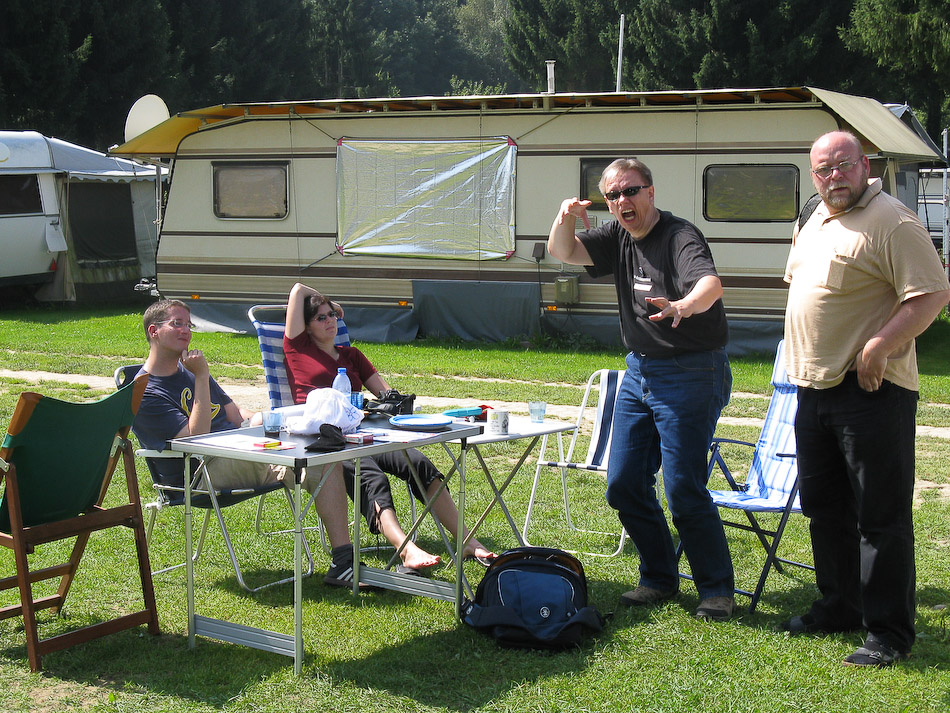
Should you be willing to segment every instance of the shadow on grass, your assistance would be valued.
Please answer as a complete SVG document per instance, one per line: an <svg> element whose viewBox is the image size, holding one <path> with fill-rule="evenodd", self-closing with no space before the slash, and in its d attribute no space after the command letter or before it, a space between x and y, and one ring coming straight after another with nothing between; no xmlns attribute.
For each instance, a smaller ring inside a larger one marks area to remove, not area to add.
<svg viewBox="0 0 950 713"><path fill-rule="evenodd" d="M102 701L98 690L114 691L118 695L136 689L147 690L161 696L195 701L214 706L223 706L242 694L249 686L286 668L290 659L265 652L199 638L194 650L188 648L187 636L180 634L149 635L144 628L129 630L43 656L41 676L53 682L57 679L69 680L89 688L88 696ZM20 634L17 638L20 643L0 649L0 658L5 664L29 671L25 645ZM41 625L41 634L48 626ZM75 618L69 625L76 625Z"/></svg>
<svg viewBox="0 0 950 713"><path fill-rule="evenodd" d="M394 695L407 697L422 705L434 708L461 711L479 709L494 701L502 700L514 689L531 686L533 682L565 675L572 676L587 667L590 658L598 653L601 643L598 638L590 638L582 647L561 652L552 652L501 648L491 639L460 624L455 630L421 635L396 645L380 649L362 659L328 664L325 669L332 677L344 679L362 688L386 691Z"/></svg>

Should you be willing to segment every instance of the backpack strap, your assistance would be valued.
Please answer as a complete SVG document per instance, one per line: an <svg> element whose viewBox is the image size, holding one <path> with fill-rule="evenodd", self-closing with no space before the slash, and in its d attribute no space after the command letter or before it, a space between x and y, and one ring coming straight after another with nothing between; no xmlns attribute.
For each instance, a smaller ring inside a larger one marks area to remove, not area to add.
<svg viewBox="0 0 950 713"><path fill-rule="evenodd" d="M806 224L822 199L820 195L816 193L809 198L802 207L798 220L799 231Z"/></svg>

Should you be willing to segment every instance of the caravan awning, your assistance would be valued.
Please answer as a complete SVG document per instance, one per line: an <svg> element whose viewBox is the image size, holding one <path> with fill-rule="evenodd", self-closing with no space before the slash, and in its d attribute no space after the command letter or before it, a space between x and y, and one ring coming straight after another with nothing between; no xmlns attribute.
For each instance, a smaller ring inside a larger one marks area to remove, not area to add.
<svg viewBox="0 0 950 713"><path fill-rule="evenodd" d="M480 111L508 112L571 111L586 111L655 109L659 107L695 107L698 112L705 107L741 106L755 104L826 107L876 148L882 155L904 161L933 162L944 163L944 159L879 102L873 99L808 87L602 93L419 97L410 98L338 99L284 102L225 104L179 113L127 142L110 150L111 155L164 159L174 157L182 140L188 135L217 126L244 121L345 115L384 112L393 114Z"/></svg>
<svg viewBox="0 0 950 713"><path fill-rule="evenodd" d="M944 157L934 150L886 107L874 99L814 88L812 92L860 135L872 143L878 150L882 156L907 161L936 162L944 164Z"/></svg>

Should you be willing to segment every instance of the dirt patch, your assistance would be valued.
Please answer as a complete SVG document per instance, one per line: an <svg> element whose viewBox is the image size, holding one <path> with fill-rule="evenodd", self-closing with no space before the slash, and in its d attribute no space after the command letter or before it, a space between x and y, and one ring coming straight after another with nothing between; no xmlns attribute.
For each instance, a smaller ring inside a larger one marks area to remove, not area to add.
<svg viewBox="0 0 950 713"><path fill-rule="evenodd" d="M923 502L924 497L930 497L929 493L936 492L938 499L945 501L950 501L950 484L944 483L937 483L923 479L918 478L915 483L915 504L919 504Z"/></svg>

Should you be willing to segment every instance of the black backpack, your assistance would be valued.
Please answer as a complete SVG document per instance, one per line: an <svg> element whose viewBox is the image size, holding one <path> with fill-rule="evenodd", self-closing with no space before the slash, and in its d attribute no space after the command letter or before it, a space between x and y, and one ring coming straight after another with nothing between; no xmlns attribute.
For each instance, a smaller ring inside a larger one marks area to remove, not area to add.
<svg viewBox="0 0 950 713"><path fill-rule="evenodd" d="M604 620L597 610L587 604L587 583L582 564L577 558L559 549L536 547L522 547L506 551L493 560L476 590L474 601L465 599L461 611L462 621L492 636L503 646L517 648L560 649L579 645L584 633L601 631Z"/></svg>

